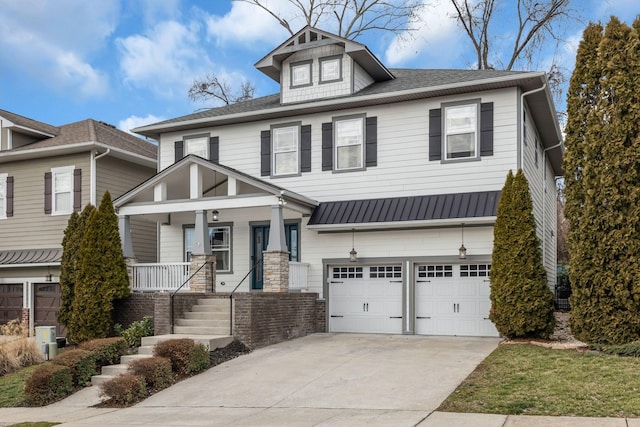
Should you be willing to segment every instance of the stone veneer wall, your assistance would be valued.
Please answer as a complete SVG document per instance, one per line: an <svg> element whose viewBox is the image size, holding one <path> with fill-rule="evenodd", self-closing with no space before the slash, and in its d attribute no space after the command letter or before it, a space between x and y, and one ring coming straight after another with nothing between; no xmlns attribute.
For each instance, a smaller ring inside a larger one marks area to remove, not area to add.
<svg viewBox="0 0 640 427"><path fill-rule="evenodd" d="M250 348L257 348L300 337L313 333L326 331L326 308L324 300L318 300L318 293L294 292L286 293L241 292L234 295L234 336ZM132 322L141 320L145 316L153 316L155 335L169 334L171 330L170 317L170 292L133 292L129 298L115 302L114 321L128 327ZM210 294L185 292L176 294L174 298L174 319L180 318L195 305L200 298L228 298L229 294Z"/></svg>

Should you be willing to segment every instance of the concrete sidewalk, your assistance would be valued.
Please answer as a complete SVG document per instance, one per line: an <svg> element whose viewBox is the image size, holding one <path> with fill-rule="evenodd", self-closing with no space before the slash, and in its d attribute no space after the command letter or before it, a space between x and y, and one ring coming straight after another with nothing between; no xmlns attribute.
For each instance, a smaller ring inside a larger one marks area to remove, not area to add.
<svg viewBox="0 0 640 427"><path fill-rule="evenodd" d="M308 426L313 425L336 426L494 426L640 426L639 420L591 418L510 416L481 414L454 414L434 411L457 386L498 344L498 339L386 335L317 334L267 347L212 368L204 373L177 384L130 408L118 409L89 407L99 402L99 387L88 388L62 401L44 408L14 408L0 409L0 426L25 421L49 421L72 427L104 425L109 426Z"/></svg>

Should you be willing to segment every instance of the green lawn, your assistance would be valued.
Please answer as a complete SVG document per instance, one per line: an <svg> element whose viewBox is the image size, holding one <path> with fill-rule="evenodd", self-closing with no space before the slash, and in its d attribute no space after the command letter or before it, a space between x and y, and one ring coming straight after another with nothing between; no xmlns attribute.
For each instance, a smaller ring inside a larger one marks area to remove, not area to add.
<svg viewBox="0 0 640 427"><path fill-rule="evenodd" d="M571 350L558 350L529 345L502 345L487 358L476 369L443 403L438 410L453 412L572 416L611 417L640 417L640 358L632 358L589 353L581 353Z"/></svg>
<svg viewBox="0 0 640 427"><path fill-rule="evenodd" d="M24 389L26 380L36 367L35 365L31 367L25 368L10 374L0 377L0 407L13 407L20 406L24 398Z"/></svg>

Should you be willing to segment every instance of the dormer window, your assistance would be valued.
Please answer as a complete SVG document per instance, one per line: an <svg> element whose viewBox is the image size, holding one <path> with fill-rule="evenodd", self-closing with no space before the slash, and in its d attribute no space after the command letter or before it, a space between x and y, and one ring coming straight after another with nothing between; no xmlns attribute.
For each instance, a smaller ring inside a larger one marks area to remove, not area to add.
<svg viewBox="0 0 640 427"><path fill-rule="evenodd" d="M206 159L208 158L209 135L203 135L201 136L192 136L184 138L184 151L185 155L189 154L193 154Z"/></svg>
<svg viewBox="0 0 640 427"><path fill-rule="evenodd" d="M342 56L340 55L330 57L320 58L319 62L320 64L320 82L324 83L342 80Z"/></svg>
<svg viewBox="0 0 640 427"><path fill-rule="evenodd" d="M291 86L292 88L296 87L309 86L312 84L312 72L311 70L312 60L291 63Z"/></svg>

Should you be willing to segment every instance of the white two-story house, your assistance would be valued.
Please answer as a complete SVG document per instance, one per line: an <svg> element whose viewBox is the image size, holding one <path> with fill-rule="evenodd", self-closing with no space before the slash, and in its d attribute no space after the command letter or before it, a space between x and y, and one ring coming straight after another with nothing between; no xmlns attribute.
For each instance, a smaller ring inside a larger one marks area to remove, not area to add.
<svg viewBox="0 0 640 427"><path fill-rule="evenodd" d="M182 269L195 253L216 255L216 292L230 292L241 282L238 292L260 291L274 263L262 261L264 251L289 253L289 290L312 291L326 302L326 330L333 332L355 332L494 336L498 333L488 317L493 229L500 192L509 170L523 169L529 181L549 285L555 283L556 248L555 177L562 174L562 139L545 73L483 70L389 69L362 44L307 26L256 63L255 67L280 84L280 93L140 127L135 132L159 140L158 174L114 201L124 226L134 217L159 224L159 260L165 270L174 265ZM125 255L135 257L129 237L124 233Z"/></svg>

